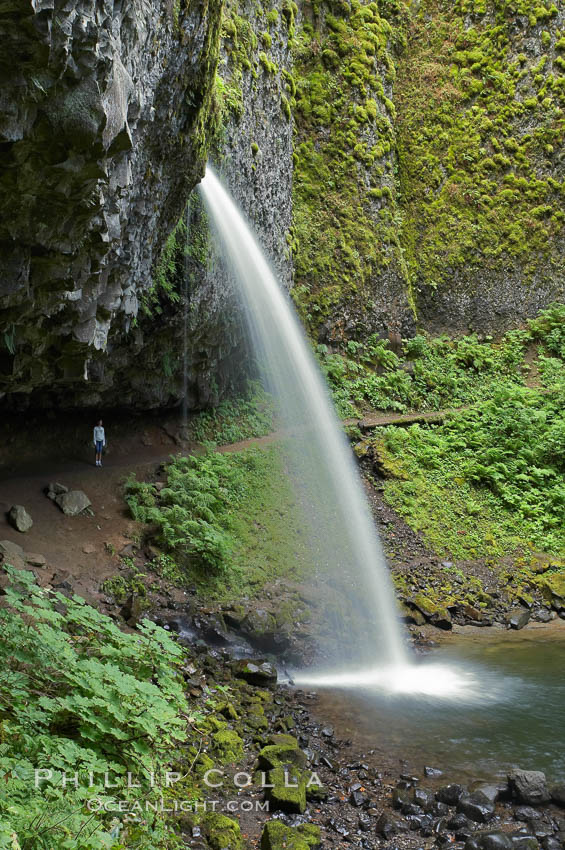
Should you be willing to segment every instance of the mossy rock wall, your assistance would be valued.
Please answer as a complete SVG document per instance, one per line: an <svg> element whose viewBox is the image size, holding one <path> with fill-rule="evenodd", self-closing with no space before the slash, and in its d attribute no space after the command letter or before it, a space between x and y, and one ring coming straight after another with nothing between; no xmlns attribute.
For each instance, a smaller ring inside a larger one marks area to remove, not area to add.
<svg viewBox="0 0 565 850"><path fill-rule="evenodd" d="M414 322L431 330L496 332L518 324L545 305L565 297L563 221L564 177L563 141L565 76L564 10L562 4L524 0L424 0L418 3L345 1L302 5L294 51L296 80L294 214L295 299L304 318L318 337L329 342L364 335L370 331L392 334L409 332Z"/></svg>

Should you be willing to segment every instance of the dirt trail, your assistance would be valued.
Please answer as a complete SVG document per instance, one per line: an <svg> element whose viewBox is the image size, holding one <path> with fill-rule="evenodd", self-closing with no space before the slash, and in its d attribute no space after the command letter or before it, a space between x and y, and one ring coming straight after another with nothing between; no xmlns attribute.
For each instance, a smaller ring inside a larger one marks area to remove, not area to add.
<svg viewBox="0 0 565 850"><path fill-rule="evenodd" d="M159 465L177 453L198 453L203 449L197 444L182 444L178 442L179 420L174 417L167 420L155 417L117 417L106 422L110 451L105 455L102 469L95 466L89 426L67 417L62 421L30 420L18 429L13 423L0 427L0 439L3 448L0 452L0 540L9 540L23 547L26 552L39 553L47 558L47 568L35 571L42 584L50 581L55 571L67 571L76 591L92 599L101 582L116 572L119 563L117 555L141 534L139 526L131 520L122 496L123 481L131 472L142 478L153 474ZM72 489L83 490L91 500L94 516L66 517L44 493L50 481L57 481ZM364 430L380 425L404 424L417 421L440 421L452 410L420 414L395 414L375 412L361 419L349 420L343 424L357 424ZM236 452L255 446L267 446L284 437L284 431L275 431L267 435L218 446L219 452ZM33 528L25 534L15 531L7 521L7 513L13 504L22 504L33 518Z"/></svg>

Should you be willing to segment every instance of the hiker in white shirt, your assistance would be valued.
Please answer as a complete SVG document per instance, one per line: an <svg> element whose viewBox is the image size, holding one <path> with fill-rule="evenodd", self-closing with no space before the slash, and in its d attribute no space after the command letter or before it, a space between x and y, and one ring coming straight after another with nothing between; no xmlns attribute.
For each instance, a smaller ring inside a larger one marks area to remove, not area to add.
<svg viewBox="0 0 565 850"><path fill-rule="evenodd" d="M99 420L93 431L93 439L96 455L96 466L102 466L102 451L106 444L105 433L102 420Z"/></svg>

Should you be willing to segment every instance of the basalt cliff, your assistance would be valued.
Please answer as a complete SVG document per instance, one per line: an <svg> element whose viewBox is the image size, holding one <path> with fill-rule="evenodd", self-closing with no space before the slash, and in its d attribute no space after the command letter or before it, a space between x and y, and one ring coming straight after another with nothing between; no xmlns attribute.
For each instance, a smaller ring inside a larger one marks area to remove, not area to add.
<svg viewBox="0 0 565 850"><path fill-rule="evenodd" d="M49 407L164 407L178 404L183 392L183 339L187 339L187 402L194 410L214 403L243 379L248 359L229 273L222 265L194 190L210 157L250 220L312 336L332 346L372 334L409 336L418 328L435 332L494 334L515 326L564 294L564 209L565 6L546 0L400 0L315 2L218 0L6 0L0 4L0 391L4 410Z"/></svg>

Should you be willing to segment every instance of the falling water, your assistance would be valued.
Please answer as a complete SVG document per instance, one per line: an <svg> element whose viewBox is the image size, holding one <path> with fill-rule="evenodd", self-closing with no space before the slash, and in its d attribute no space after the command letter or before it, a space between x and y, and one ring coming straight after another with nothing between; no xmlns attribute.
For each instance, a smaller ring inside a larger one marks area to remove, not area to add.
<svg viewBox="0 0 565 850"><path fill-rule="evenodd" d="M326 575L342 602L354 599L341 639L343 661L361 666L377 661L386 665L405 665L407 658L389 575L364 492L349 446L342 432L324 383L300 325L286 296L279 286L250 228L212 170L209 166L200 187L211 222L218 235L221 250L234 274L248 321L258 360L262 363L279 406L284 429L290 435L291 469L302 493L302 503L309 516L319 576Z"/></svg>

